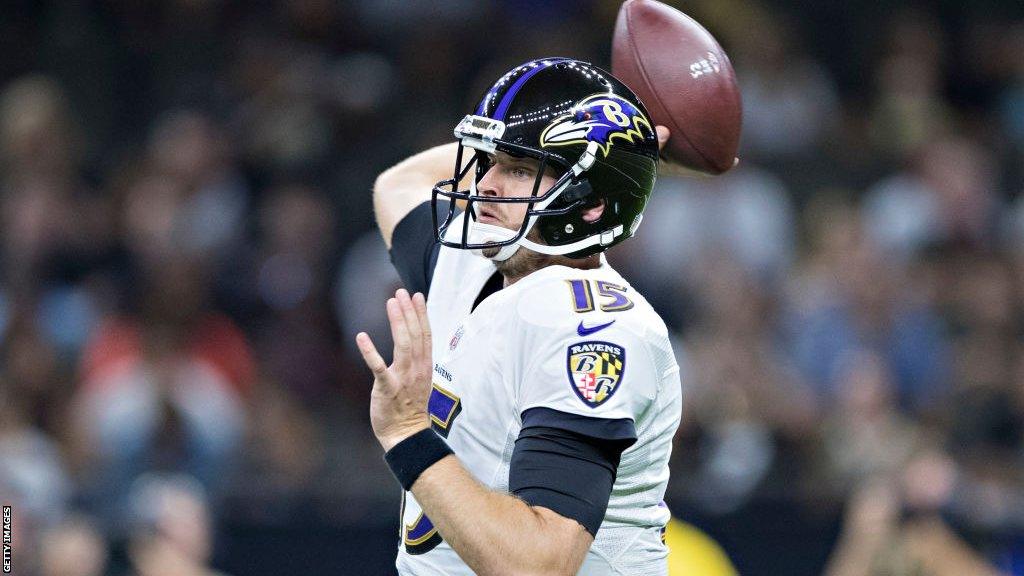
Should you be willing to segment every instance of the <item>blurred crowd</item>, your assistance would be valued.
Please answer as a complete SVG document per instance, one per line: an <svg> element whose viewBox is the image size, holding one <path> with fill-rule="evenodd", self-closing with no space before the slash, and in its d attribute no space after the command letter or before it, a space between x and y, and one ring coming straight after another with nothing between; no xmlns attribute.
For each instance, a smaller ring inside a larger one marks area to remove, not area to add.
<svg viewBox="0 0 1024 576"><path fill-rule="evenodd" d="M618 1L557 1L207 0L52 2L13 0L0 13L0 326L0 499L15 506L15 573L45 576L213 574L239 565L215 541L225 526L291 526L314 521L345 526L378 516L388 538L399 498L367 423L368 377L351 339L358 329L387 342L383 302L399 282L373 226L370 191L375 174L415 151L450 140L452 128L492 79L519 60L563 54L606 65ZM862 1L787 4L779 0L698 0L677 4L712 30L732 57L745 103L740 166L716 178L661 177L639 235L608 258L659 309L675 336L686 396L667 501L679 516L706 527L748 574L1024 574L1024 55L1024 6L1014 0L893 4ZM832 527L786 567L771 547L795 547L799 523ZM729 539L728 526L746 517L760 525L759 539Z"/></svg>

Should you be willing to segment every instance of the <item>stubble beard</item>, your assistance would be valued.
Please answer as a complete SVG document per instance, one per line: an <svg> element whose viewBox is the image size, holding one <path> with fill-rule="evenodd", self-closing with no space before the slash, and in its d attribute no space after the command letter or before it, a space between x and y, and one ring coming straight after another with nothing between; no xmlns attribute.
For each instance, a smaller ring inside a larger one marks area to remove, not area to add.
<svg viewBox="0 0 1024 576"><path fill-rule="evenodd" d="M504 261L496 262L496 268L506 279L506 283L510 283L515 281L544 266L547 258L546 256L525 248L521 247L513 255Z"/></svg>
<svg viewBox="0 0 1024 576"><path fill-rule="evenodd" d="M512 256L505 260L495 262L496 268L506 278L506 286L549 264L551 260L550 256L536 252L521 245ZM538 243L542 242L538 231L535 227L527 234L527 238ZM489 248L484 250L484 255L492 255L497 254L499 248Z"/></svg>

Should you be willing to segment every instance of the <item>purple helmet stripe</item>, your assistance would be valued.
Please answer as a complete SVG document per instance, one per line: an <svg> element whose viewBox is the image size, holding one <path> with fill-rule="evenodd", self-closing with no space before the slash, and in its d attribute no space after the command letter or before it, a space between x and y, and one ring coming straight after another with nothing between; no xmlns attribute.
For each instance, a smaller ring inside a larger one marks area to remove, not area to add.
<svg viewBox="0 0 1024 576"><path fill-rule="evenodd" d="M540 63L540 64L523 74L509 89L504 95L493 116L494 119L504 121L508 108L516 95L528 79L540 71L554 64L568 60L567 58L547 58L532 61L526 65ZM483 114L483 108L490 94L489 92L487 97L485 97L480 106L478 113Z"/></svg>

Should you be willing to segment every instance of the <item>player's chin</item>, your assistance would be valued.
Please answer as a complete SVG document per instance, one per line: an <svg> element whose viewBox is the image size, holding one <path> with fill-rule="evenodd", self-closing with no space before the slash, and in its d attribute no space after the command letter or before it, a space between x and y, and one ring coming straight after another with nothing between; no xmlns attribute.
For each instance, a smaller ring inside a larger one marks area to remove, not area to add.
<svg viewBox="0 0 1024 576"><path fill-rule="evenodd" d="M500 247L488 247L481 250L482 255L487 258L492 258L497 255L500 250Z"/></svg>

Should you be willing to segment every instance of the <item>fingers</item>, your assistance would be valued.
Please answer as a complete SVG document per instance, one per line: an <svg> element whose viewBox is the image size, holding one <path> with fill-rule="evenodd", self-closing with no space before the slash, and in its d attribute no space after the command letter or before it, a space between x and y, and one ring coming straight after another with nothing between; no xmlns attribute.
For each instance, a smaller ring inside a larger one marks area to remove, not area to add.
<svg viewBox="0 0 1024 576"><path fill-rule="evenodd" d="M412 302L419 321L423 339L428 350L431 350L432 335L427 312L425 298L422 293L417 293L412 297Z"/></svg>
<svg viewBox="0 0 1024 576"><path fill-rule="evenodd" d="M662 125L657 125L655 129L658 141L659 152L664 148L671 135L670 130L666 127Z"/></svg>
<svg viewBox="0 0 1024 576"><path fill-rule="evenodd" d="M399 302L408 331L410 340L410 344L411 358L413 362L420 362L424 356L425 347L422 336L420 321L408 292L403 289L396 291L396 300Z"/></svg>
<svg viewBox="0 0 1024 576"><path fill-rule="evenodd" d="M373 373L376 378L381 378L386 374L387 368L387 364L378 352L369 336L364 332L360 332L356 337L356 342L359 349L366 364Z"/></svg>
<svg viewBox="0 0 1024 576"><path fill-rule="evenodd" d="M408 327L401 306L396 298L390 298L386 304L386 309L391 329L394 345L393 363L401 368L407 367L411 360L411 342Z"/></svg>
<svg viewBox="0 0 1024 576"><path fill-rule="evenodd" d="M394 296L387 301L386 308L394 343L393 365L403 371L414 365L419 369L425 360L429 370L431 351L431 335L424 296L419 293L412 297L403 289L399 289ZM359 333L356 339L364 360L377 377L386 373L387 366L366 333Z"/></svg>

